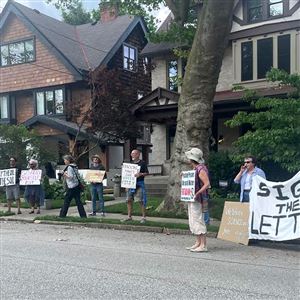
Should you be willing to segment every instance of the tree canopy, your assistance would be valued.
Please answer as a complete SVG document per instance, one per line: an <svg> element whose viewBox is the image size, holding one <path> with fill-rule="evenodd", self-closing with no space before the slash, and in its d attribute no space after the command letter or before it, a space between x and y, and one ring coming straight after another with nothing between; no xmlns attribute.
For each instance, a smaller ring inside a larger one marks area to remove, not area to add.
<svg viewBox="0 0 300 300"><path fill-rule="evenodd" d="M279 87L288 87L292 88L292 92L285 97L259 97L252 91L246 93L245 101L249 101L254 111L252 112L238 112L227 124L231 127L238 127L246 124L252 128L238 139L234 144L236 148L233 157L234 160L239 160L249 153L258 157L261 161L265 162L272 161L277 163L284 169L291 172L300 170L300 153L299 149L300 141L300 74L289 74L283 71L274 69L267 73L267 79L272 82L278 82Z"/></svg>
<svg viewBox="0 0 300 300"><path fill-rule="evenodd" d="M57 161L57 157L53 156L55 155L46 149L49 149L44 145L41 137L37 135L34 131L30 131L23 125L0 125L0 168L4 168L8 167L9 161L9 157L13 156L17 158L19 166L26 168L29 159L34 158L38 160L42 164L51 160Z"/></svg>

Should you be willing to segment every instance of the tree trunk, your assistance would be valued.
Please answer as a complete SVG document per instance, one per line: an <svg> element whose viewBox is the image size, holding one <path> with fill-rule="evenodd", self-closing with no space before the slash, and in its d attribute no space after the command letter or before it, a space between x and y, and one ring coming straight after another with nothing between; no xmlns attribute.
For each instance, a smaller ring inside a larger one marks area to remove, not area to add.
<svg viewBox="0 0 300 300"><path fill-rule="evenodd" d="M163 210L170 210L181 211L184 207L180 200L181 171L187 169L187 162L184 152L193 147L198 147L202 150L206 159L209 153L209 138L212 121L213 111L213 101L224 54L226 48L228 44L228 37L231 29L233 8L234 0L210 0L204 2L204 6L198 16L197 30L194 39L188 62L178 106L177 126L175 140L175 150L171 160L171 169L167 193L164 201Z"/></svg>

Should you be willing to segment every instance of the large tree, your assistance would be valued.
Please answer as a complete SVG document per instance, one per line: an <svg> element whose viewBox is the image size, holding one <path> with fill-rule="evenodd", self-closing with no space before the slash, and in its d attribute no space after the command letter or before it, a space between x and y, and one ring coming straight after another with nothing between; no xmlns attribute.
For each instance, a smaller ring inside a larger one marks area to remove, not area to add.
<svg viewBox="0 0 300 300"><path fill-rule="evenodd" d="M100 2L108 2L113 4L117 4L128 13L134 12L134 9L143 9L147 11L158 8L161 3L168 6L174 16L173 36L179 44L186 40L187 44L192 41L191 48L189 52L187 65L182 87L182 91L178 105L178 112L174 154L171 159L171 170L167 194L164 201L164 209L169 210L176 210L180 209L180 203L179 199L180 191L180 173L185 167L186 161L184 153L188 148L194 147L198 147L202 149L207 158L209 150L209 136L211 131L211 127L213 111L213 100L215 93L223 58L224 52L228 44L228 37L231 29L234 0L167 0L163 1L153 0L103 0ZM73 0L47 0L65 5ZM178 33L176 36L176 29Z"/></svg>
<svg viewBox="0 0 300 300"><path fill-rule="evenodd" d="M200 147L203 151L206 158L208 156L209 148L209 138L213 113L213 101L217 85L223 57L225 49L228 44L228 37L231 29L234 0L208 0L203 2L202 8L198 11L197 18L197 26L191 50L189 56L185 76L183 80L182 91L179 101L178 106L177 126L175 140L175 150L171 160L171 169L167 194L164 201L164 209L169 210L178 210L182 207L179 201L180 195L180 174L185 168L186 161L184 152L193 147ZM167 4L175 16L175 20L178 24L183 26L188 19L188 13L192 6L201 1L180 1L168 0Z"/></svg>

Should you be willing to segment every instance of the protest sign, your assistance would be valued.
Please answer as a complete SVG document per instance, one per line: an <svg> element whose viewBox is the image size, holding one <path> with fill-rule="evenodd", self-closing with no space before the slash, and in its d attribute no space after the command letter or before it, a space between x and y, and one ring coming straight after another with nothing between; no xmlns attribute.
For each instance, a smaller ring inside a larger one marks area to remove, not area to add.
<svg viewBox="0 0 300 300"><path fill-rule="evenodd" d="M232 202L226 201L224 207L220 226L218 234L218 238L220 239L229 241L246 245L248 245L248 230L249 208L249 203Z"/></svg>
<svg viewBox="0 0 300 300"><path fill-rule="evenodd" d="M0 170L0 186L6 186L15 185L16 183L16 168L12 168L10 169L6 169Z"/></svg>
<svg viewBox="0 0 300 300"><path fill-rule="evenodd" d="M122 167L121 180L121 187L126 188L136 188L136 182L137 178L134 175L140 172L140 166L136 165L138 164L123 163Z"/></svg>
<svg viewBox="0 0 300 300"><path fill-rule="evenodd" d="M296 239L300 238L300 228L299 224L300 208L300 171L294 177L287 181L283 182L274 182L268 181L259 176L254 176L252 183L252 188L250 194L249 236L249 238L256 239L280 241Z"/></svg>
<svg viewBox="0 0 300 300"><path fill-rule="evenodd" d="M84 180L88 182L98 183L102 183L105 173L105 171L99 170L88 170L86 173Z"/></svg>
<svg viewBox="0 0 300 300"><path fill-rule="evenodd" d="M42 170L35 170L29 169L31 170L23 170L21 171L20 180L20 185L40 185L41 183Z"/></svg>
<svg viewBox="0 0 300 300"><path fill-rule="evenodd" d="M185 201L194 202L195 188L195 170L191 170L193 171L184 171L182 172L181 183L181 201Z"/></svg>

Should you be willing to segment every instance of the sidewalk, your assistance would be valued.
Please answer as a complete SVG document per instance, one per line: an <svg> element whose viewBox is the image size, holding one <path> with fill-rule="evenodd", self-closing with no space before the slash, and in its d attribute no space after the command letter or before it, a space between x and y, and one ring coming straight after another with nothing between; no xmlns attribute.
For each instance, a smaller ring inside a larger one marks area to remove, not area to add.
<svg viewBox="0 0 300 300"><path fill-rule="evenodd" d="M37 215L38 214L29 214L30 209L22 209L22 214L18 215L19 214L4 217L0 217L0 219L12 221L29 222L33 222L36 217L43 216L59 216L60 209L54 209L46 210L41 207L41 214ZM159 222L164 223L188 224L188 220L186 219L169 218L153 217L147 217L147 221ZM109 219L124 220L127 216L122 214L112 213L106 213L106 217L102 217L99 213L91 218L103 219L105 224L105 218ZM118 226L110 226L113 228L120 229L124 229L128 230L129 226L133 231L133 227L138 227L137 230L141 227L148 227L147 224L143 226L133 225L128 225L124 223L124 225L116 224ZM79 216L76 205L69 208L68 212L68 216ZM105 202L105 205L108 206L119 203L125 201L119 198L115 200ZM219 226L220 221L216 220L211 220L211 225ZM141 220L141 216L133 216L133 220L137 221ZM0 210L6 211L7 208L0 204ZM89 213L88 207L85 205L86 212ZM12 208L12 212L16 212L16 208ZM86 224L84 223L80 223L81 226ZM68 222L69 225L73 223ZM112 223L108 225L113 225Z"/></svg>

